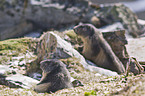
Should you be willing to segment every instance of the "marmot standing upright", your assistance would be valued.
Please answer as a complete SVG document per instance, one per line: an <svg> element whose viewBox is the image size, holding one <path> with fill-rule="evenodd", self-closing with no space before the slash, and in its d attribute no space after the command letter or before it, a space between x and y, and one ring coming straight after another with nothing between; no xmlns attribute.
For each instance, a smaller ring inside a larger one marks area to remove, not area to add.
<svg viewBox="0 0 145 96"><path fill-rule="evenodd" d="M125 69L122 63L114 53L111 48L109 44L107 42L103 37L102 33L100 32L99 31L96 27L91 24L81 24L83 25L79 25L75 27L74 28L74 32L82 39L84 46L82 53L85 57L86 58L92 61L98 66L115 71L119 73L124 73L125 71Z"/></svg>
<svg viewBox="0 0 145 96"><path fill-rule="evenodd" d="M61 89L68 88L72 87L71 78L69 71L67 70L63 62L62 62L57 59L47 59L49 60L45 60L40 63L42 65L40 66L43 71L42 77L40 83L38 83L34 90L37 92L54 92Z"/></svg>

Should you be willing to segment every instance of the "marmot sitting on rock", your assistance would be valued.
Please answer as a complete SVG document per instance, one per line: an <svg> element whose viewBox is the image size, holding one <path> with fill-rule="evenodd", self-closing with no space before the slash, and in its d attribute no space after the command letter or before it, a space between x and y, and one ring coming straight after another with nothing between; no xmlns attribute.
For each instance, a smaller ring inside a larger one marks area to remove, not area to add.
<svg viewBox="0 0 145 96"><path fill-rule="evenodd" d="M71 78L69 71L67 70L63 62L62 62L57 59L49 59L47 60L41 61L40 64L41 64L40 67L43 71L42 77L40 81L40 83L38 83L34 90L37 92L46 92L51 93L49 92L54 92L61 89L68 88L72 87Z"/></svg>
<svg viewBox="0 0 145 96"><path fill-rule="evenodd" d="M111 48L109 44L107 42L103 37L102 33L100 32L99 31L96 27L90 24L81 24L83 25L79 25L75 27L74 28L74 32L82 39L84 46L82 53L85 57L86 58L92 61L98 66L109 69L113 71L115 71L119 73L124 73L125 71L125 69L122 63L114 53Z"/></svg>

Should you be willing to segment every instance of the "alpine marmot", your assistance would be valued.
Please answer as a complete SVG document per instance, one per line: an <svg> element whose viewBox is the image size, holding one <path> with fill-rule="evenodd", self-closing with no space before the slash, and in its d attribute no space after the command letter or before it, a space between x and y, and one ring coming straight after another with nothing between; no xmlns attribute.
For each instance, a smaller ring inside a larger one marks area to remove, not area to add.
<svg viewBox="0 0 145 96"><path fill-rule="evenodd" d="M92 61L98 66L115 71L119 73L124 73L125 71L125 69L122 63L114 53L111 48L109 44L107 42L103 37L102 33L94 26L91 24L83 24L81 25L75 26L74 29L75 33L82 39L84 46L82 53L85 57L86 58Z"/></svg>
<svg viewBox="0 0 145 96"><path fill-rule="evenodd" d="M61 89L68 88L72 87L71 78L69 71L67 70L63 62L62 62L57 59L50 59L42 61L39 63L41 64L40 67L42 70L43 71L41 81L40 79L40 83L38 83L34 90L37 92L46 92L51 93L49 92L54 92Z"/></svg>

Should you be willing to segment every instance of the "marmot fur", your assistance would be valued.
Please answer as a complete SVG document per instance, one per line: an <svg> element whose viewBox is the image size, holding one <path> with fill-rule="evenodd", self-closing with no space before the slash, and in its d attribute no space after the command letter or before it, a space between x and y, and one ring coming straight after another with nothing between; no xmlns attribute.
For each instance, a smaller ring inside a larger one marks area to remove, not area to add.
<svg viewBox="0 0 145 96"><path fill-rule="evenodd" d="M91 24L81 24L83 25L79 25L75 27L74 28L75 33L82 39L84 46L82 53L85 57L86 58L92 61L98 66L115 71L119 73L124 73L125 71L125 69L122 63L114 53L111 48L109 44L107 42L103 37L102 33L94 26Z"/></svg>
<svg viewBox="0 0 145 96"><path fill-rule="evenodd" d="M51 93L49 92L54 92L61 89L68 88L72 87L71 78L70 74L66 68L63 62L62 62L57 59L47 59L49 60L45 60L39 63L42 65L40 67L43 71L42 77L40 81L40 83L38 83L34 90L38 92L46 92Z"/></svg>

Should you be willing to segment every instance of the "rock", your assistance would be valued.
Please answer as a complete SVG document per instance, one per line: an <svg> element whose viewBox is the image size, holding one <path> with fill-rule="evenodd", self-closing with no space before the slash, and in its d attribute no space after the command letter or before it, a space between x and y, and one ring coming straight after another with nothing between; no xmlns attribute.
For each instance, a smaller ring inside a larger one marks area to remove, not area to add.
<svg viewBox="0 0 145 96"><path fill-rule="evenodd" d="M86 61L84 57L76 50L71 46L71 44L62 39L56 34L52 32L46 32L48 33L44 33L41 37L41 39L38 46L37 51L38 59L37 63L34 64L37 64L41 61L46 59L53 58L62 59L70 57L74 57L79 59L80 60L80 64L82 64L84 68L89 70L92 71L97 72L104 75L113 76L117 75L117 73L115 72L95 66L89 65ZM38 66L40 65L35 65ZM34 67L33 69L35 69Z"/></svg>
<svg viewBox="0 0 145 96"><path fill-rule="evenodd" d="M126 34L128 35L128 34L134 37L137 37L145 32L141 31L143 27L144 26L139 25L137 21L137 17L129 8L122 4L118 3L116 4L109 4L105 5L102 7L100 9L97 14L96 14L98 18L105 22L107 24L113 24L115 22L121 22L126 30L127 30Z"/></svg>
<svg viewBox="0 0 145 96"><path fill-rule="evenodd" d="M5 0L0 6L0 14L1 18L0 19L0 40L2 40L15 37L22 36L28 32L41 29L44 30L61 29L65 29L65 28L79 23L80 22L86 22L94 24L96 26L100 26L98 27L108 24L112 24L116 22L121 22L126 30L128 31L128 33L135 37L136 37L144 32L145 31L141 29L143 26L138 24L136 16L131 12L129 8L125 7L123 4L119 4L103 5L103 8L99 5L93 5L93 8L92 5L86 0L69 0L71 1L65 0L49 0L37 1L39 0L21 1L17 0L9 1ZM15 33L8 36L7 33L11 33L9 32Z"/></svg>
<svg viewBox="0 0 145 96"><path fill-rule="evenodd" d="M145 57L144 59L145 54L144 49L144 43L145 45L144 41L145 39L143 36L142 38L130 39L128 39L128 44L126 45L127 51L130 57L131 57L130 70L132 73L137 74L144 73L144 69L142 68L145 68ZM133 58L135 59L132 59Z"/></svg>
<svg viewBox="0 0 145 96"><path fill-rule="evenodd" d="M129 60L129 56L127 51L125 45L129 44L128 43L125 36L125 30L120 30L118 31L104 32L103 31L103 36L109 44L110 45L112 49L115 54L123 64L124 66L125 68Z"/></svg>
<svg viewBox="0 0 145 96"><path fill-rule="evenodd" d="M142 26L145 26L145 21L145 20L138 19L138 23ZM145 37L145 33L144 33L139 36L141 37ZM144 28L140 31L144 31L145 29L145 27Z"/></svg>
<svg viewBox="0 0 145 96"><path fill-rule="evenodd" d="M18 87L30 89L30 86L31 88L33 84L35 85L39 82L38 81L29 77L23 75L21 75L26 73L26 69L29 65L29 63L36 59L36 55L34 55L34 51L36 47L37 41L36 39L32 38L21 38L17 39L13 39L5 40L0 42L0 84L5 85L11 87L17 88ZM35 82L36 84L34 84Z"/></svg>
<svg viewBox="0 0 145 96"><path fill-rule="evenodd" d="M139 74L140 74L144 73L144 69L136 59L137 58L131 57L130 60L131 58L130 62L130 66L129 71L136 75Z"/></svg>
<svg viewBox="0 0 145 96"><path fill-rule="evenodd" d="M16 74L16 71L15 73L14 69L8 67L10 66L4 65L0 65L0 76L6 76L10 74Z"/></svg>
<svg viewBox="0 0 145 96"><path fill-rule="evenodd" d="M73 86L73 87L84 86L79 80L75 80L72 82Z"/></svg>
<svg viewBox="0 0 145 96"><path fill-rule="evenodd" d="M136 21L141 25L145 25L145 20L139 19Z"/></svg>
<svg viewBox="0 0 145 96"><path fill-rule="evenodd" d="M72 76L71 79L71 80L73 87L84 86L82 82L78 80L73 78Z"/></svg>
<svg viewBox="0 0 145 96"><path fill-rule="evenodd" d="M129 39L128 40L128 44L126 45L127 51L130 57L133 57L137 59L137 61L141 64L145 64L145 50L144 52L145 46L144 47L145 43L144 40L145 42L145 37L141 37L143 38Z"/></svg>
<svg viewBox="0 0 145 96"><path fill-rule="evenodd" d="M137 57L132 55L133 52L129 52L135 48L131 48L128 49L129 46L131 47L132 46L137 47L136 44L137 44L142 41L135 42L137 43L135 44L131 43L130 45L130 41L130 40L128 41L127 41L126 37L125 36L125 30L120 30L120 31L104 32L103 33L104 38L106 39L109 44L116 55L124 65L124 66L126 69L127 70L133 73L136 75L137 74L143 73L143 69L144 70L141 64L143 64L144 60L143 63L141 60L140 62L141 57L138 61L138 59ZM128 70L128 65L130 69ZM133 40L136 40L134 39L130 39ZM128 46L128 43L129 42L129 44ZM137 54L139 53L134 53ZM137 60L135 59L136 58L137 58ZM141 52L140 54L142 54ZM135 58L133 58L134 56Z"/></svg>
<svg viewBox="0 0 145 96"><path fill-rule="evenodd" d="M33 25L30 23L28 23L25 21L14 25L3 27L1 27L1 24L0 27L1 28L3 29L0 30L0 40L8 39L9 38L18 37L23 35L27 33L28 33L28 32L33 30ZM10 34L12 35L9 35Z"/></svg>
<svg viewBox="0 0 145 96"><path fill-rule="evenodd" d="M66 1L60 0L62 1L50 0L46 0L42 2L40 1L33 0L26 2L28 1L21 1L17 0L9 1L6 0L2 2L0 1L2 3L0 6L0 17L1 15L0 22L0 40L4 40L4 39L16 37L21 36L28 32L31 32L33 27L34 31L35 30L40 29L44 30L54 28L63 28L66 26L70 26L70 25L78 23L80 20L79 20L82 15L82 13L86 10L88 6L88 2L84 0L74 1L70 1L64 0ZM11 35L8 36L7 33L8 35L11 31ZM32 25L33 23L33 26Z"/></svg>
<svg viewBox="0 0 145 96"><path fill-rule="evenodd" d="M21 36L28 32L32 30L33 28L32 24L29 21L29 23L24 19L22 15L23 13L24 7L23 3L25 2L21 1L15 0L10 1L4 0L5 1L0 1L1 2L0 9L0 17L1 15L0 22L0 40L4 40L4 39L16 37ZM12 34L10 35L7 34Z"/></svg>
<svg viewBox="0 0 145 96"><path fill-rule="evenodd" d="M29 89L33 87L38 83L40 82L34 79L23 75L15 72L18 71L13 69L14 68L9 68L8 66L4 65L0 65L0 84L2 84L6 85L10 87L19 88L24 88Z"/></svg>
<svg viewBox="0 0 145 96"><path fill-rule="evenodd" d="M25 11L25 16L26 20L30 20L28 21L33 22L33 23L36 27L37 25L39 29L40 28L44 30L44 29L57 28L61 28L63 24L64 25L68 25L66 24L70 25L76 23L79 19L78 17L71 14L62 10L58 9L54 7L50 7L34 6L32 4L32 9L31 7L25 10L26 12ZM35 10L37 11L34 11Z"/></svg>
<svg viewBox="0 0 145 96"><path fill-rule="evenodd" d="M107 25L100 28L99 29L100 31L104 33L107 32L120 30L124 30L125 29L122 24L123 23L117 22L114 23L110 25Z"/></svg>
<svg viewBox="0 0 145 96"><path fill-rule="evenodd" d="M133 62L131 62L130 67L130 72L131 72L136 75L139 74L139 70L135 63Z"/></svg>
<svg viewBox="0 0 145 96"><path fill-rule="evenodd" d="M32 88L37 84L40 82L36 80L27 76L25 76L21 74L14 74L16 75L11 75L6 77L5 80L10 84L9 87L11 87L11 83L13 87L16 86L14 87L19 87L27 89L31 89Z"/></svg>
<svg viewBox="0 0 145 96"><path fill-rule="evenodd" d="M117 76L118 75L117 72L116 72L106 69L96 66L97 65L90 61L87 61L88 65L89 63L88 68L85 68L88 70L92 72L95 72L100 74L100 75L113 76ZM83 62L82 61L82 63L83 63Z"/></svg>

